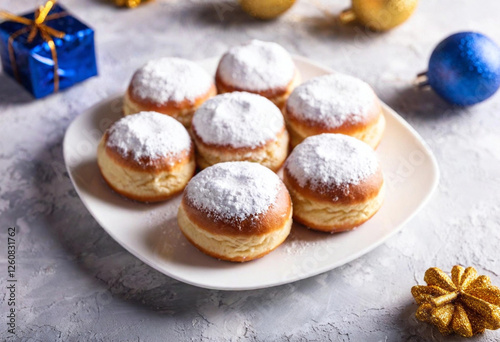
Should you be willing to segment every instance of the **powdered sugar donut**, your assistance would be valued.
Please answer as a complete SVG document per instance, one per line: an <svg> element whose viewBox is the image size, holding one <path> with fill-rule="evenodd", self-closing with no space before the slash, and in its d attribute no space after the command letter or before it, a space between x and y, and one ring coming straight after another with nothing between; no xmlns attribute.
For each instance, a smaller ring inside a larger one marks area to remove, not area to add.
<svg viewBox="0 0 500 342"><path fill-rule="evenodd" d="M216 74L216 84L219 93L223 93L235 91L243 91L255 93L266 97L276 104L281 109L282 109L289 95L295 87L300 82L300 75L291 57L287 51L277 43L258 41L260 40L253 40L249 43L231 48L221 59Z"/></svg>
<svg viewBox="0 0 500 342"><path fill-rule="evenodd" d="M281 167L287 156L289 140L283 117L279 109L269 100L259 95L243 92L234 92L217 96L207 101L195 112L192 123L192 135L197 148L197 162L199 167L204 168L221 162L232 161L250 161L259 163L275 171Z"/></svg>
<svg viewBox="0 0 500 342"><path fill-rule="evenodd" d="M185 190L178 214L179 227L188 240L204 253L220 259L239 262L252 260L268 253L281 244L289 234L292 222L292 209L290 196L285 186L276 174L267 168L256 163L244 162L226 162L212 166L198 173L189 183Z"/></svg>
<svg viewBox="0 0 500 342"><path fill-rule="evenodd" d="M195 171L194 145L186 129L176 120L168 116L154 112L142 112L137 114L127 116L114 123L105 133L98 147L97 160L102 176L112 189L129 198L140 201L149 202L162 201L182 191Z"/></svg>
<svg viewBox="0 0 500 342"><path fill-rule="evenodd" d="M321 134L307 138L293 150L285 164L284 173L284 181L291 194L294 207L294 219L313 229L332 233L351 229L362 224L374 215L381 207L384 195L383 187L384 183L382 172L376 154L370 146L354 138L340 134Z"/></svg>
<svg viewBox="0 0 500 342"><path fill-rule="evenodd" d="M216 89L211 76L203 69L194 62L178 58L162 58L148 62L134 73L124 99L124 115L137 113L141 111L154 111L174 117L186 127L190 126L193 113L204 101L216 94Z"/></svg>
<svg viewBox="0 0 500 342"><path fill-rule="evenodd" d="M377 96L368 84L354 77L337 73L314 78L298 86L290 96L286 104L285 117L291 138L292 146L295 146L307 137L323 133L340 133L352 136L365 142L375 148L381 140L385 126L385 119Z"/></svg>

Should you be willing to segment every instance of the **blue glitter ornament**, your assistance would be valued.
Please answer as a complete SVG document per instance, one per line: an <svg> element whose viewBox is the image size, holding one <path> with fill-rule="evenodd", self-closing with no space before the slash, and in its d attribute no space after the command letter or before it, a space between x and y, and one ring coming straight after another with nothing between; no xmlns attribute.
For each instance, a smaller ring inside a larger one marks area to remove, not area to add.
<svg viewBox="0 0 500 342"><path fill-rule="evenodd" d="M461 32L452 35L440 42L431 55L427 72L419 74L419 78L426 77L426 81L420 81L419 86L429 85L435 92L448 102L460 106L466 106L475 104L485 100L494 94L500 86L500 47L488 37L482 34L474 32Z"/></svg>

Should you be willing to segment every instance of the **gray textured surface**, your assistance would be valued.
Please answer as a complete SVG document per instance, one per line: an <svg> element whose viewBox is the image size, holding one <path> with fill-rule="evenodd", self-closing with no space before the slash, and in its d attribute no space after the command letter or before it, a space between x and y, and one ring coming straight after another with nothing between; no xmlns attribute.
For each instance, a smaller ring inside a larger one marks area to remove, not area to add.
<svg viewBox="0 0 500 342"><path fill-rule="evenodd" d="M496 16L500 11L500 1L476 2L461 0L422 1L416 14L404 26L385 34L375 34L352 28L338 28L309 1L301 1L280 20L266 23L251 20L230 2L180 1L157 2L134 10L118 10L99 1L67 0L63 3L96 29L100 76L47 99L34 101L11 80L0 73L0 223L0 273L4 289L6 226L18 226L18 331L13 340L46 341L167 341L188 340L367 341L399 341L444 340L437 330L414 320L415 308L409 290L417 282L421 283L425 269L436 265L448 271L454 264L474 265L500 286L499 240L500 140L500 95L475 107L461 110L453 109L432 94L414 91L411 86L414 75L425 68L430 52L439 40L456 31L471 29L484 32L500 43L500 29ZM342 267L322 275L285 286L248 292L221 292L200 289L174 281L143 264L113 241L97 224L78 199L64 170L61 147L65 129L77 114L112 94L124 90L134 69L152 57L171 55L197 59L219 55L230 46L252 38L277 41L294 53L307 56L335 69L360 77L373 85L380 97L405 117L427 141L436 154L442 173L439 189L430 202L402 231L376 250ZM28 10L41 1L3 0L2 7L16 13ZM5 330L6 301L5 290L0 290L1 316L0 340L10 337ZM325 1L333 14L347 6L347 1ZM500 339L500 332L489 332L475 340L495 341Z"/></svg>

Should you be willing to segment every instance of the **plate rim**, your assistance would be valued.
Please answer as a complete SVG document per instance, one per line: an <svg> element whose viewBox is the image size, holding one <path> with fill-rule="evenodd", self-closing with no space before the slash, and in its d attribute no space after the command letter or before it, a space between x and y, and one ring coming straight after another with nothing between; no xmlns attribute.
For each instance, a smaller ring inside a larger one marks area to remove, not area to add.
<svg viewBox="0 0 500 342"><path fill-rule="evenodd" d="M401 125L411 132L413 137L423 146L429 159L432 170L433 179L429 190L423 199L416 207L411 214L406 217L402 222L385 235L381 237L363 249L344 258L339 260L333 264L318 268L312 273L303 273L291 279L284 279L269 283L252 286L214 286L189 280L178 276L168 271L168 269L160 269L159 265L142 254L136 251L130 246L121 242L113 232L105 227L101 222L98 215L95 214L80 191L72 174L71 167L68 163L67 149L68 133L78 120L82 114L94 111L108 102L115 101L124 95L121 93L116 93L101 100L84 110L71 121L66 130L63 141L63 156L65 167L74 188L84 206L94 219L109 236L123 248L144 263L157 271L183 283L198 287L212 290L231 291L245 291L275 287L295 282L316 276L344 265L372 251L397 233L425 207L437 189L441 176L438 162L433 152L427 143L415 129L394 110L385 103L380 100L383 110L388 113ZM304 56L292 55L293 59L325 71L325 73L335 73L336 71ZM194 61L199 64L207 64L219 59L221 57L213 57Z"/></svg>

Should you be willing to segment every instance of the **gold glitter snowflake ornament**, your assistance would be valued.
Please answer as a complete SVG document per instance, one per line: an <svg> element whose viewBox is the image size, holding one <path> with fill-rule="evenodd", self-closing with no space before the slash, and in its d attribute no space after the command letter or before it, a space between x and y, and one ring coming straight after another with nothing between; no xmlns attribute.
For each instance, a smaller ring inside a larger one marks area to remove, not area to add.
<svg viewBox="0 0 500 342"><path fill-rule="evenodd" d="M456 333L464 337L469 337L483 332L487 329L495 330L500 328L500 288L493 286L488 276L478 276L477 272L472 266L465 269L461 266L454 266L451 272L451 278L439 268L431 268L426 271L424 279L428 286L414 286L411 291L412 295L419 306L416 313L417 319L436 325L442 334Z"/></svg>

